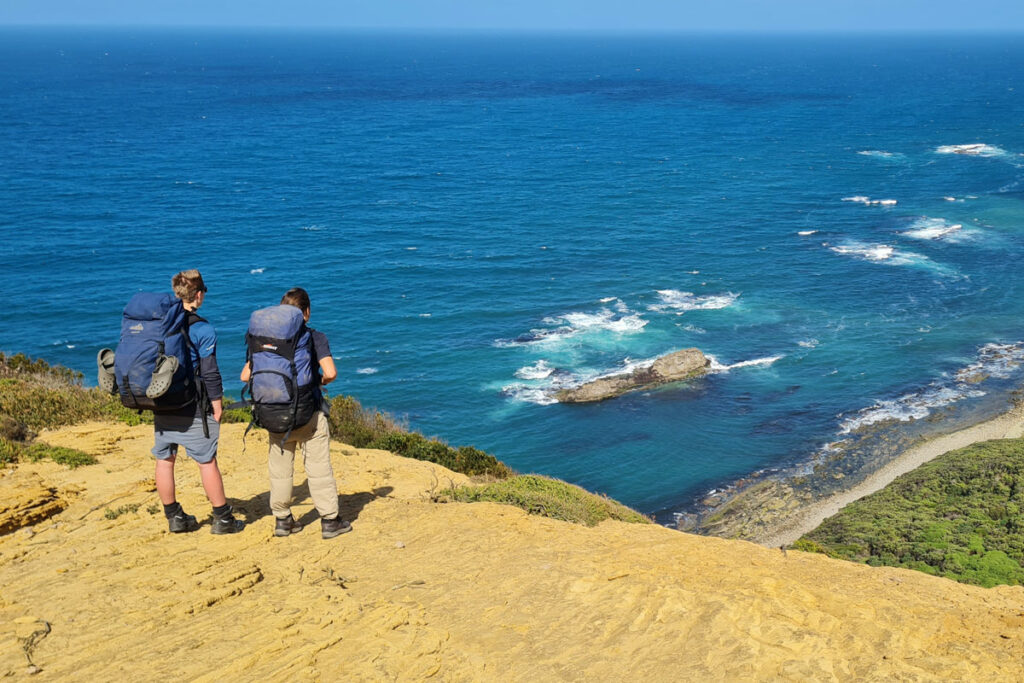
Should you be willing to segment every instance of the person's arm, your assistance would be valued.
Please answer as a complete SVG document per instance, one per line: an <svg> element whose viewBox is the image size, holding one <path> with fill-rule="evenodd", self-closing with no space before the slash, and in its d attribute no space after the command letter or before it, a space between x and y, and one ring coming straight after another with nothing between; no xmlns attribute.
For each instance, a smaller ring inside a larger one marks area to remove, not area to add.
<svg viewBox="0 0 1024 683"><path fill-rule="evenodd" d="M337 371L332 357L330 356L319 359L319 365L321 369L321 384L326 385L333 381L337 376Z"/></svg>
<svg viewBox="0 0 1024 683"><path fill-rule="evenodd" d="M247 361L241 372L240 377L241 382L248 382L251 376L251 362Z"/></svg>
<svg viewBox="0 0 1024 683"><path fill-rule="evenodd" d="M223 409L223 392L222 379L216 357L217 336L211 324L205 323L199 323L190 327L190 334L198 352L200 363L200 375L206 389L207 397L210 401L215 421L220 422Z"/></svg>
<svg viewBox="0 0 1024 683"><path fill-rule="evenodd" d="M321 377L321 385L326 385L336 379L337 375L337 370L331 353L328 339L323 333L315 330L311 330L313 345L316 357L319 365Z"/></svg>

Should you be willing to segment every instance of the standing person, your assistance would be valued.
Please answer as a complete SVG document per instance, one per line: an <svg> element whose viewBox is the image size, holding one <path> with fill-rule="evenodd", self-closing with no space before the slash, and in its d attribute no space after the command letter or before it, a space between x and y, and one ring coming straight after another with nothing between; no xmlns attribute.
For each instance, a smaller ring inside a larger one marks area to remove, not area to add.
<svg viewBox="0 0 1024 683"><path fill-rule="evenodd" d="M192 531L198 528L195 516L186 514L176 499L174 469L179 447L183 447L189 456L198 463L203 487L213 509L212 534L232 534L243 530L244 522L233 517L231 507L227 502L217 459L220 420L223 408L222 381L216 358L217 336L212 325L195 312L205 301L207 290L199 270L181 271L172 278L173 293L180 299L188 317L188 345L199 388L197 401L173 413L154 413L155 444L151 452L157 457L155 475L156 487L172 532L178 533Z"/></svg>
<svg viewBox="0 0 1024 683"><path fill-rule="evenodd" d="M284 537L301 530L302 526L292 515L290 508L292 497L295 453L297 446L302 445L305 471L311 498L321 518L322 539L332 538L352 530L351 524L340 517L339 512L337 487L330 459L330 433L327 415L330 408L319 387L334 381L337 373L326 335L306 326L306 331L311 337L312 352L319 371L313 374L315 411L308 422L285 433L269 432L268 466L270 479L270 506L276 520L274 535ZM280 302L281 306L293 306L299 309L305 322L309 322L311 307L309 295L304 289L295 287L285 293ZM243 382L248 382L253 374L252 361L248 361L239 376Z"/></svg>

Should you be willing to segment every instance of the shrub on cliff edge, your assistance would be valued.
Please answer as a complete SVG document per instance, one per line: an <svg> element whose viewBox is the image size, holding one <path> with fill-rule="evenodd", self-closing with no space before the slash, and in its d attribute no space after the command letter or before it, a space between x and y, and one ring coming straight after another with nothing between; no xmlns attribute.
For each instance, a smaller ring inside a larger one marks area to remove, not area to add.
<svg viewBox="0 0 1024 683"><path fill-rule="evenodd" d="M651 523L650 519L612 499L592 493L566 482L537 475L520 475L486 485L457 487L441 493L434 497L440 502L493 502L515 505L532 514L592 526L607 519L636 523Z"/></svg>
<svg viewBox="0 0 1024 683"><path fill-rule="evenodd" d="M439 440L426 437L419 433L409 431L406 426L387 413L363 408L357 400L349 395L332 398L330 405L331 438L361 449L366 447L385 450L407 457L437 463L453 471L473 476L481 475L502 479L511 475L513 471L492 455L470 446L454 448Z"/></svg>

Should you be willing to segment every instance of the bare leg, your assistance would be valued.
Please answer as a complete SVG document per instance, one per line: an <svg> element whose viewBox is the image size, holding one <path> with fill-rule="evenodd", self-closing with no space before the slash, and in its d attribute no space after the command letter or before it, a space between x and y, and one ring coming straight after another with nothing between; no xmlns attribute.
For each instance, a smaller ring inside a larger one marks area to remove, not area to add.
<svg viewBox="0 0 1024 683"><path fill-rule="evenodd" d="M164 460L157 459L155 469L155 483L159 498L164 505L172 505L176 500L176 494L174 472L176 458L176 454Z"/></svg>
<svg viewBox="0 0 1024 683"><path fill-rule="evenodd" d="M216 457L209 462L204 464L199 464L202 483L206 494L212 506L217 507L223 506L226 502L226 497L222 478Z"/></svg>

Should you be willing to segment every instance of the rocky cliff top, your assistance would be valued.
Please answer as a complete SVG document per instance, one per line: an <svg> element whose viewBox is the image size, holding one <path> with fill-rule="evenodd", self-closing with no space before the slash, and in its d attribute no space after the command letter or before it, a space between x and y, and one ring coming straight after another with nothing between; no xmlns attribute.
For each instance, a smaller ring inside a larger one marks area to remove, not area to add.
<svg viewBox="0 0 1024 683"><path fill-rule="evenodd" d="M13 530L0 536L0 676L27 677L31 660L40 680L437 680L441 681L652 680L1021 680L1024 675L1024 588L980 589L906 570L879 569L741 542L689 535L654 525L605 522L593 528L528 515L520 509L489 503L431 503L431 492L466 479L429 463L332 444L344 515L353 521L354 532L324 542L300 471L294 513L310 527L293 537L275 538L268 508L264 434L251 434L244 455L240 441L243 425L223 426L220 462L231 502L250 526L237 536L212 536L196 466L183 457L178 466L179 500L205 525L196 533L171 536L159 511L152 481L151 428L94 423L42 435L43 440L97 454L101 464L70 470L51 462L25 463L0 471L0 523Z"/></svg>

